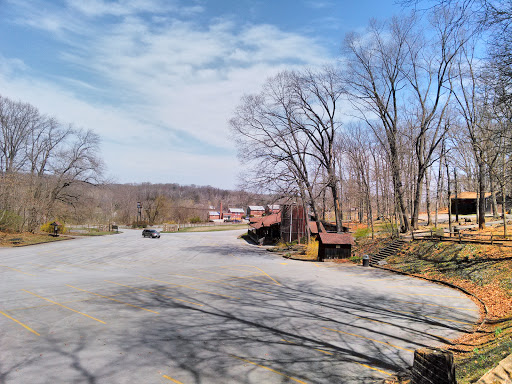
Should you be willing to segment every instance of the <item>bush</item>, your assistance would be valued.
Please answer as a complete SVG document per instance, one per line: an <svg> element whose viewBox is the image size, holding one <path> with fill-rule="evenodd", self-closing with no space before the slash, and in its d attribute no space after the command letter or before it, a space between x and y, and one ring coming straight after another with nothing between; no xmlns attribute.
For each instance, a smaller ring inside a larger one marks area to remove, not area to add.
<svg viewBox="0 0 512 384"><path fill-rule="evenodd" d="M54 220L43 224L42 226L41 224L40 230L47 233L52 234L54 233L54 226L51 224L55 222L60 220ZM65 224L60 223L62 224L58 227L58 233L62 234L67 232L68 231L65 225Z"/></svg>
<svg viewBox="0 0 512 384"><path fill-rule="evenodd" d="M319 243L317 240L311 239L310 243L308 245L306 250L306 254L309 258L314 259L318 258L318 253Z"/></svg>
<svg viewBox="0 0 512 384"><path fill-rule="evenodd" d="M19 231L23 222L22 218L14 213L9 211L0 211L0 230L7 232L15 232Z"/></svg>
<svg viewBox="0 0 512 384"><path fill-rule="evenodd" d="M194 218L193 216L190 220L190 223L193 224L201 223L203 221L199 218L201 217L196 216Z"/></svg>
<svg viewBox="0 0 512 384"><path fill-rule="evenodd" d="M147 228L148 224L148 222L146 221L138 221L140 222L134 221L136 222L132 222L131 227L135 229L136 228Z"/></svg>
<svg viewBox="0 0 512 384"><path fill-rule="evenodd" d="M362 257L360 256L354 255L350 257L350 261L351 261L357 264L361 264L362 260Z"/></svg>

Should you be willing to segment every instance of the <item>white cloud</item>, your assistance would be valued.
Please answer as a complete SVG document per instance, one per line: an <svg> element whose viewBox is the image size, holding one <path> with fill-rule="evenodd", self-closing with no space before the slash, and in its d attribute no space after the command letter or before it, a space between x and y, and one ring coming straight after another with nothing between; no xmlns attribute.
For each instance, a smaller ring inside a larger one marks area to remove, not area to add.
<svg viewBox="0 0 512 384"><path fill-rule="evenodd" d="M24 5L25 12L24 25L46 30L66 42L68 48L58 56L59 62L86 72L89 77L73 78L68 75L45 80L31 78L29 69L20 62L0 58L0 87L4 95L22 99L36 105L44 112L58 116L62 120L96 130L104 139L103 150L111 170L120 175L123 182L130 179L122 176L126 164L136 179L131 181L155 180L158 171L147 175L144 154L157 159L162 168L159 174L180 182L193 183L194 177L200 174L207 180L213 172L224 169L223 186L233 186L236 173L233 143L229 140L228 121L243 93L257 92L265 79L280 70L320 65L329 59L327 52L317 41L302 35L283 31L272 25L252 25L238 26L232 21L218 20L206 26L179 20L174 16L184 12L202 12L201 6L177 10L176 3L164 2L166 6L159 10L162 2L155 0L122 1L108 2L101 0L88 2L68 0L69 8L47 14L41 9L33 9L23 0L16 0ZM111 24L95 23L95 17L120 16ZM88 16L90 20L73 24L80 14ZM22 76L8 76L14 64ZM120 100L109 106L93 100ZM46 18L56 21L43 26L35 24ZM142 17L139 12L155 13L152 17Z"/></svg>

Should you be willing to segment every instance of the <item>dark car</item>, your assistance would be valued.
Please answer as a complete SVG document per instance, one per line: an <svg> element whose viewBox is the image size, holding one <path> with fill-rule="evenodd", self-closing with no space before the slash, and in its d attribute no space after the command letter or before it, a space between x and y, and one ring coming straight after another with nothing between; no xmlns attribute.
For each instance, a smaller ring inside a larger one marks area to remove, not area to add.
<svg viewBox="0 0 512 384"><path fill-rule="evenodd" d="M160 238L160 233L157 231L153 229L144 229L142 233L142 236L145 237L156 238Z"/></svg>

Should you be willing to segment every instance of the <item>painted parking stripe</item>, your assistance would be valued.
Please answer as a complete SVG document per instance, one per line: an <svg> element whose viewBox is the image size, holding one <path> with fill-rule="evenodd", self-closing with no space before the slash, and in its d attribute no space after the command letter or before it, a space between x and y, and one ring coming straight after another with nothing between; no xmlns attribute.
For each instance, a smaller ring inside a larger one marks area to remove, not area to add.
<svg viewBox="0 0 512 384"><path fill-rule="evenodd" d="M256 363L246 359L237 356L232 354L229 355L232 357L248 363L267 370L287 378L287 379L291 380L300 384L308 384L305 382L277 371L273 369Z"/></svg>
<svg viewBox="0 0 512 384"><path fill-rule="evenodd" d="M447 295L430 294L418 293L413 293L397 292L397 294L409 295L418 296L429 296L436 297L453 298L461 298L461 296Z"/></svg>
<svg viewBox="0 0 512 384"><path fill-rule="evenodd" d="M280 283L269 275L264 271L260 268L255 266L247 265L240 265L243 266L259 269L258 270L264 274L276 284L280 286L281 286L281 283ZM229 268L229 265L228 267L225 268Z"/></svg>
<svg viewBox="0 0 512 384"><path fill-rule="evenodd" d="M153 281L159 282L173 286L186 288L201 292L203 292L208 294L229 298L236 299L240 299L240 298L227 295L220 294L192 287L186 285L182 285L174 283L164 281L156 279L149 278L141 276L140 275L141 278Z"/></svg>
<svg viewBox="0 0 512 384"><path fill-rule="evenodd" d="M351 361L351 362L372 370L385 374L385 375L392 376L393 374L389 372L382 370L378 368L372 367L368 365L355 361ZM315 348L311 348L322 353L330 355L335 355L335 353L333 353L319 349ZM281 340L291 344L299 345L307 348L307 346L290 341L283 339L281 339Z"/></svg>
<svg viewBox="0 0 512 384"><path fill-rule="evenodd" d="M461 307L452 306L448 306L437 304L432 303L412 302L407 301L403 300L390 300L390 301L406 303L407 304L422 305L442 307L445 308L462 310L466 311L479 312L479 310L477 309L473 309Z"/></svg>
<svg viewBox="0 0 512 384"><path fill-rule="evenodd" d="M107 323L103 321L93 317L84 313L71 308L64 305L56 302L52 300L48 299L29 291L22 289L22 291L23 291L30 294L40 298L54 304L62 307L69 310L82 315L98 322L103 323L101 324L105 324Z"/></svg>
<svg viewBox="0 0 512 384"><path fill-rule="evenodd" d="M158 312L148 309L138 306L134 305L115 299L111 297L106 296L89 291L76 287L69 285L66 284L66 286L82 291L88 293L110 300L129 306L153 313L158 314Z"/></svg>
<svg viewBox="0 0 512 384"><path fill-rule="evenodd" d="M263 284L267 284L274 285L274 284L259 280L253 279L252 279L248 277L235 276L222 273L205 270L198 270L199 272L203 272L213 274L230 277L229 278L224 280L237 279L239 279L251 281ZM255 275L255 277L264 276L263 274L257 274L259 275Z"/></svg>
<svg viewBox="0 0 512 384"><path fill-rule="evenodd" d="M272 292L250 288L239 286L232 284L219 280L211 280L192 276L177 274L172 274L172 276L177 276L190 278L199 280L213 283L218 284L226 285L237 288L259 292L264 293L270 294Z"/></svg>
<svg viewBox="0 0 512 384"><path fill-rule="evenodd" d="M322 353L329 355L334 355L334 353L323 350L322 349L312 348L313 349ZM284 339L282 339L280 340L290 344L299 345L303 347L307 347L301 344L295 343L295 342Z"/></svg>
<svg viewBox="0 0 512 384"><path fill-rule="evenodd" d="M10 270L15 271L19 273L20 273L31 276L36 276L36 275L25 272L20 270L16 268L9 267L4 265L0 265L0 267L6 268Z"/></svg>
<svg viewBox="0 0 512 384"><path fill-rule="evenodd" d="M474 323L467 322L442 318L434 316L424 315L422 315L423 317L437 319L435 320L440 320L444 321L457 323L469 325L474 325ZM412 312L403 311L395 310L387 310L390 312L400 313L414 315L412 316L416 316L419 315Z"/></svg>
<svg viewBox="0 0 512 384"><path fill-rule="evenodd" d="M170 376L164 375L162 377L173 382L174 383L179 384L183 384L182 382L172 378Z"/></svg>
<svg viewBox="0 0 512 384"><path fill-rule="evenodd" d="M40 336L40 334L31 328L24 324L18 320L12 317L5 313L0 311L0 314L15 322L23 327L29 331L33 333L38 336Z"/></svg>
<svg viewBox="0 0 512 384"><path fill-rule="evenodd" d="M414 352L414 350L409 349L391 344L390 343L374 339L364 336L351 333L333 329L325 327L321 327L324 329L335 332L352 336L365 339L368 340L378 343L390 346L399 349L404 350L410 352Z"/></svg>
<svg viewBox="0 0 512 384"><path fill-rule="evenodd" d="M162 294L153 290L149 290L135 287L107 280L103 281L108 282L114 284L132 289L137 290L148 292L164 297L183 302L199 306L203 306L203 304L201 304L177 298Z"/></svg>

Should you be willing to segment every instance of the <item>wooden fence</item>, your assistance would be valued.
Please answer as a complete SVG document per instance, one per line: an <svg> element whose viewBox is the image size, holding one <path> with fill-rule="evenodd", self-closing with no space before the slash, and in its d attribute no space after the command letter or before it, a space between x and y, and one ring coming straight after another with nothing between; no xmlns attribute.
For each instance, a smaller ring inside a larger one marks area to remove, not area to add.
<svg viewBox="0 0 512 384"><path fill-rule="evenodd" d="M472 243L496 245L500 245L512 247L512 235L508 236L492 234L491 235L475 233L465 233L461 231L449 233L442 230L432 230L428 231L413 231L411 235L411 240L427 240L450 241L462 243Z"/></svg>
<svg viewBox="0 0 512 384"><path fill-rule="evenodd" d="M222 222L218 222L211 223L213 222L209 222L207 223L200 223L192 224L188 223L178 224L163 224L162 227L162 231L165 232L176 232L183 228L200 227L226 226L240 225L240 223Z"/></svg>

